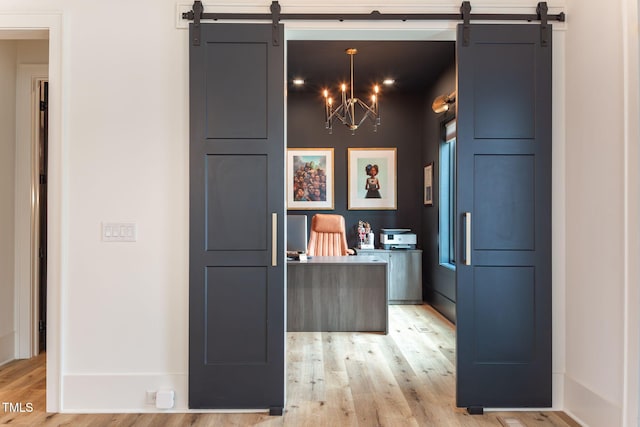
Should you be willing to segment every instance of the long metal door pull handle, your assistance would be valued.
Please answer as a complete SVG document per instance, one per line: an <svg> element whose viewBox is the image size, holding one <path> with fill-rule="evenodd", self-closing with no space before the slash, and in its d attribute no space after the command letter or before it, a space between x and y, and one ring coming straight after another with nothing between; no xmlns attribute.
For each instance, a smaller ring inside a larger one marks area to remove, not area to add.
<svg viewBox="0 0 640 427"><path fill-rule="evenodd" d="M471 265L471 212L464 212L465 224L465 256L464 265Z"/></svg>
<svg viewBox="0 0 640 427"><path fill-rule="evenodd" d="M272 213L272 266L275 267L277 266L277 213Z"/></svg>

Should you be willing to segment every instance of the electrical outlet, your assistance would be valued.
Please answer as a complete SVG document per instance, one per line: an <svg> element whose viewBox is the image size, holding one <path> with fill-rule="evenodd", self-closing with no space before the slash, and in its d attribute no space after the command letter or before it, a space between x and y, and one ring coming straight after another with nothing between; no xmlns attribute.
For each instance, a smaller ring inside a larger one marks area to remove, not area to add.
<svg viewBox="0 0 640 427"><path fill-rule="evenodd" d="M145 403L148 405L154 405L156 404L156 400L157 392L155 391L148 391L150 390L146 391L146 398Z"/></svg>
<svg viewBox="0 0 640 427"><path fill-rule="evenodd" d="M156 394L156 408L161 409L172 409L175 404L175 391L172 389L160 389Z"/></svg>

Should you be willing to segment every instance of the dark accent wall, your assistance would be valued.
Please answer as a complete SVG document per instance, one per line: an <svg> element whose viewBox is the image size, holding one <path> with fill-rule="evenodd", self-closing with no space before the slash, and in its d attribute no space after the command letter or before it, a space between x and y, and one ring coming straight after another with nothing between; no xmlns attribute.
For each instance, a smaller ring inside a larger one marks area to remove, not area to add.
<svg viewBox="0 0 640 427"><path fill-rule="evenodd" d="M315 213L333 213L345 216L348 246L355 247L357 243L356 227L359 219L370 223L375 234L376 248L379 244L380 228L410 228L418 235L418 246L422 247L423 225L422 215L423 199L422 138L424 126L424 94L414 94L388 93L382 95L380 103L381 126L374 133L372 124L367 121L354 134L341 123L334 121L332 135L325 129L323 100L319 94L307 92L296 92L290 89L287 99L287 147L292 148L334 148L334 210L311 211L307 210L288 210L290 214L306 214L310 220ZM347 210L347 196L347 148L397 147L397 210Z"/></svg>
<svg viewBox="0 0 640 427"><path fill-rule="evenodd" d="M288 210L292 214L306 214L310 220L315 213L335 213L345 216L348 243L351 248L357 245L356 227L359 219L371 223L376 236L376 246L379 245L380 228L411 228L418 236L418 248L423 249L423 298L449 319L455 323L455 272L440 265L438 252L439 160L439 146L441 139L441 125L445 115L433 113L431 103L436 96L450 93L456 89L456 68L453 58L450 66L443 71L426 92L383 93L380 104L381 124L376 133L368 121L353 135L344 125L334 121L333 134L329 134L324 125L323 100L319 93L299 92L291 88L287 96L287 147L292 148L334 148L334 210ZM397 147L397 184L398 210L347 210L347 151L348 147ZM434 206L428 207L423 205L423 167L434 161Z"/></svg>
<svg viewBox="0 0 640 427"><path fill-rule="evenodd" d="M442 126L444 121L454 114L448 113L435 114L430 107L436 96L452 93L456 88L456 69L454 63L450 68L444 71L428 92L424 101L424 107L422 158L423 166L431 162L434 162L434 202L432 207L426 207L422 208L423 274L423 293L424 299L451 321L455 323L456 316L455 307L456 298L455 271L439 264L439 226L439 206L440 196L439 192L440 172L439 147L442 140Z"/></svg>

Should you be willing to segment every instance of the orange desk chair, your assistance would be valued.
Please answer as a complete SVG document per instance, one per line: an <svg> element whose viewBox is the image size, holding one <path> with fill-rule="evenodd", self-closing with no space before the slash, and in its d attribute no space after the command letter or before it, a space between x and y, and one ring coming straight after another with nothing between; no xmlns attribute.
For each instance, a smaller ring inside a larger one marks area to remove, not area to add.
<svg viewBox="0 0 640 427"><path fill-rule="evenodd" d="M330 214L315 214L312 219L310 234L307 253L310 256L345 256L353 253L347 246L345 226L345 220L342 215Z"/></svg>

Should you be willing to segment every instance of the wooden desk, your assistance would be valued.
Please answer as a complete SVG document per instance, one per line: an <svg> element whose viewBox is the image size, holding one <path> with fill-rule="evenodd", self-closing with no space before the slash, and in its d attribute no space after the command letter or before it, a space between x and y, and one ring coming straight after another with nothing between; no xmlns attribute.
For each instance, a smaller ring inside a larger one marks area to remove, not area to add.
<svg viewBox="0 0 640 427"><path fill-rule="evenodd" d="M327 257L315 256L305 262L295 261L287 261L287 331L374 331L388 333L387 277L387 262L376 256L359 256Z"/></svg>

